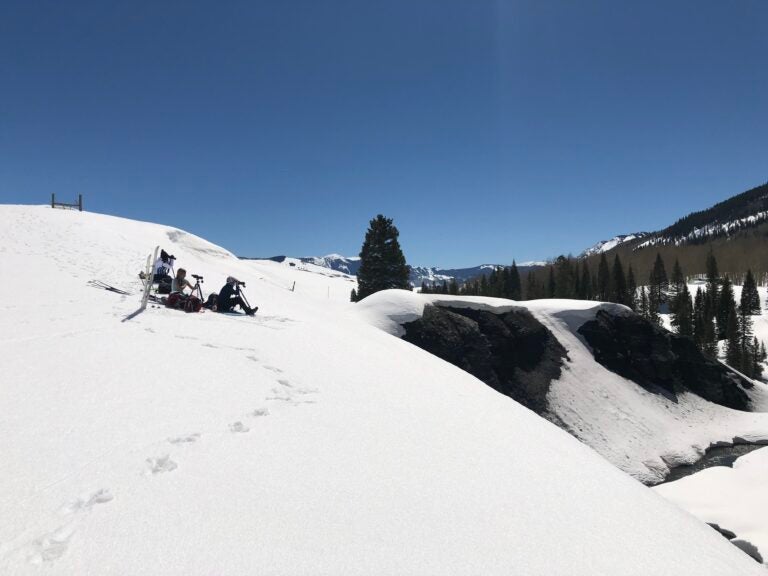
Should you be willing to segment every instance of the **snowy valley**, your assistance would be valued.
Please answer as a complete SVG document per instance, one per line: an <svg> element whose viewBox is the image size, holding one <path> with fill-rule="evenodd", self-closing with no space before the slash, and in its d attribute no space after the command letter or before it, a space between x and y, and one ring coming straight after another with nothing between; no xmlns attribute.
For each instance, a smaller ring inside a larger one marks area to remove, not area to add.
<svg viewBox="0 0 768 576"><path fill-rule="evenodd" d="M642 484L661 481L672 466L696 461L710 445L735 441L768 442L768 387L758 382L743 389L751 410L734 410L687 391L670 396L652 392L598 363L580 328L603 312L620 317L627 311L618 305L568 300L517 302L492 298L431 296L403 291L380 292L355 305L348 301L354 278L302 260L241 260L227 250L176 228L92 213L0 205L0 258L2 301L0 412L0 574L198 575L221 574L519 574L530 575L765 574L764 568L703 522L714 522L768 553L768 502L755 494L765 473L766 449L756 450L722 473L713 469L651 490ZM546 385L549 421L461 369L400 338L430 307L502 314L521 309L549 332L564 352L557 377ZM260 309L254 318L151 307L129 319L140 303L138 271L155 245L175 253L177 265L204 276L203 292L218 291L230 274L246 282L247 298ZM735 508L708 499L712 490L736 490L739 485L753 489ZM94 278L131 293L123 296L87 285ZM762 316L755 332L768 330Z"/></svg>

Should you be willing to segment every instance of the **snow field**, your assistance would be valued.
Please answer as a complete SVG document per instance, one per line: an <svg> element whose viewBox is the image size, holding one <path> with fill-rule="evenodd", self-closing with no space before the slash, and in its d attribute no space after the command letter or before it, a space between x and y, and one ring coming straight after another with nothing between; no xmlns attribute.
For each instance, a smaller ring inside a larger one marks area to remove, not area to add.
<svg viewBox="0 0 768 576"><path fill-rule="evenodd" d="M0 247L3 376L0 391L0 574L196 575L223 574L665 574L764 574L761 568L717 534L622 473L572 437L458 369L358 319L347 301L350 282L273 263L244 261L196 236L172 228L95 214L59 211L43 207L1 206ZM158 244L175 254L179 265L206 277L205 288L218 289L228 274L246 281L248 298L261 309L255 318L181 312L153 307L123 323L138 306L139 296L121 296L86 286L93 277L135 292L147 253Z"/></svg>

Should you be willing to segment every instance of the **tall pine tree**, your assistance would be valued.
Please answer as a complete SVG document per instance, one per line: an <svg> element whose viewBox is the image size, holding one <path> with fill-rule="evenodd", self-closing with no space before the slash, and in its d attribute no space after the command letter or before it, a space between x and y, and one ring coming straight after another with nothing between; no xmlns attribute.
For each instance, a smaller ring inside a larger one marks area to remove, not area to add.
<svg viewBox="0 0 768 576"><path fill-rule="evenodd" d="M611 289L611 301L620 304L629 305L629 297L628 293L627 282L619 256L616 254L614 258L612 273L612 280L610 285Z"/></svg>
<svg viewBox="0 0 768 576"><path fill-rule="evenodd" d="M398 240L399 233L391 218L387 218L382 215L377 215L370 223L360 253L360 266L358 270L358 289L355 298L359 301L376 292L387 289L410 289L409 278L409 270Z"/></svg>
<svg viewBox="0 0 768 576"><path fill-rule="evenodd" d="M753 275L751 269L748 269L742 289L740 304L741 308L749 315L759 315L761 311L760 300L754 276Z"/></svg>

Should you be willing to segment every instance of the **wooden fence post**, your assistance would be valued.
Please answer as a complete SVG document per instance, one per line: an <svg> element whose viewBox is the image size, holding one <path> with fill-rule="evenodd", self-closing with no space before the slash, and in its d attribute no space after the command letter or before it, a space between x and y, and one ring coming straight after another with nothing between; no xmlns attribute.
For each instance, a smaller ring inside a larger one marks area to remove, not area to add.
<svg viewBox="0 0 768 576"><path fill-rule="evenodd" d="M78 203L79 211L82 212L82 194L79 194L78 197Z"/></svg>
<svg viewBox="0 0 768 576"><path fill-rule="evenodd" d="M54 208L55 208L55 193L52 193L51 198L51 207Z"/></svg>

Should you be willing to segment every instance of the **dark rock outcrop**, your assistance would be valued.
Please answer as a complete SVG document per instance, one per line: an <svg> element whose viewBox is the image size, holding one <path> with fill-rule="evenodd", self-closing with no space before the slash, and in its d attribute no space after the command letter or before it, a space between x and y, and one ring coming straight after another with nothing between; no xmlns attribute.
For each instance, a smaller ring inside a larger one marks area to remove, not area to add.
<svg viewBox="0 0 768 576"><path fill-rule="evenodd" d="M426 305L421 319L404 324L405 334L404 339L468 372L498 391L512 398L538 413L548 416L546 398L550 382L560 376L562 362L567 353L551 332L523 308L499 314L487 311L464 308L451 308L432 305Z"/></svg>
<svg viewBox="0 0 768 576"><path fill-rule="evenodd" d="M691 339L673 334L635 314L615 315L600 309L593 321L587 322L578 330L592 349L596 360L606 368L642 386L647 390L675 399L680 392L691 391L712 402L735 409L749 410L750 400L744 390L754 386L750 381L718 362L708 358L699 351Z"/></svg>

